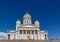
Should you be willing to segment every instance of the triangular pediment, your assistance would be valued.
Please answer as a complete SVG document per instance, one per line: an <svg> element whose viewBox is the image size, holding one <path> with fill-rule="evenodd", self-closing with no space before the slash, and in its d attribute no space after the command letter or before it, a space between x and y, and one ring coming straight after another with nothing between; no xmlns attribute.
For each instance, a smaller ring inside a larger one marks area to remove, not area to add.
<svg viewBox="0 0 60 42"><path fill-rule="evenodd" d="M32 25L23 25L23 27L35 27Z"/></svg>

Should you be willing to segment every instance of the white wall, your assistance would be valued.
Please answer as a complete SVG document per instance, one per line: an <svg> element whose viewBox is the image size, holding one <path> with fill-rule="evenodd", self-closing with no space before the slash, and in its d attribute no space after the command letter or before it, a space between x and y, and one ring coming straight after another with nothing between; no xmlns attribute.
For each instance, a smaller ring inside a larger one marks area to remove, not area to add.
<svg viewBox="0 0 60 42"><path fill-rule="evenodd" d="M14 33L13 33L11 34L10 35L10 40L12 40L16 37L14 37Z"/></svg>

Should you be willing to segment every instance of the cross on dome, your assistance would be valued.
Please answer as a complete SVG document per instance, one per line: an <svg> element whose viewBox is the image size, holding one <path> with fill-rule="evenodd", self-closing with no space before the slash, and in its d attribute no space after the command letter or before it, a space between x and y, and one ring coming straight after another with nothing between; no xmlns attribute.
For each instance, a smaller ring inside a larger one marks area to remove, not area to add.
<svg viewBox="0 0 60 42"><path fill-rule="evenodd" d="M39 22L37 18L36 18L35 22Z"/></svg>

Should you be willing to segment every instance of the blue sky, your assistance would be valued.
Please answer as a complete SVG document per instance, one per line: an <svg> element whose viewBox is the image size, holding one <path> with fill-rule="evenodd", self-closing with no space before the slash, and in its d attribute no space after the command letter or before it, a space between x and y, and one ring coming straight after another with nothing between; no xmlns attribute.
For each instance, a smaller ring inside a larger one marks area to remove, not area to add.
<svg viewBox="0 0 60 42"><path fill-rule="evenodd" d="M28 11L32 17L32 22L34 23L35 20L38 19L40 23L40 29L43 30L47 30L48 32L49 39L53 39L51 38L55 39L58 38L56 39L60 39L60 1L58 0L0 0L0 32L7 32L7 30L15 30L15 23L18 18L22 21L23 19L23 15Z"/></svg>

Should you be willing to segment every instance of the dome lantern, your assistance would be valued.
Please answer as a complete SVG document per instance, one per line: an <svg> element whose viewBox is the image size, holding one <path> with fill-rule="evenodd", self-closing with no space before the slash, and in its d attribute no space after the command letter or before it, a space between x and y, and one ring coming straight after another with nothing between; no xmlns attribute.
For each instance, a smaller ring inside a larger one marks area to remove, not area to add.
<svg viewBox="0 0 60 42"><path fill-rule="evenodd" d="M20 20L19 19L15 22L21 24Z"/></svg>
<svg viewBox="0 0 60 42"><path fill-rule="evenodd" d="M37 19L35 22L35 26L38 27L39 27L39 21Z"/></svg>
<svg viewBox="0 0 60 42"><path fill-rule="evenodd" d="M31 18L30 14L27 12L26 12L23 18Z"/></svg>

